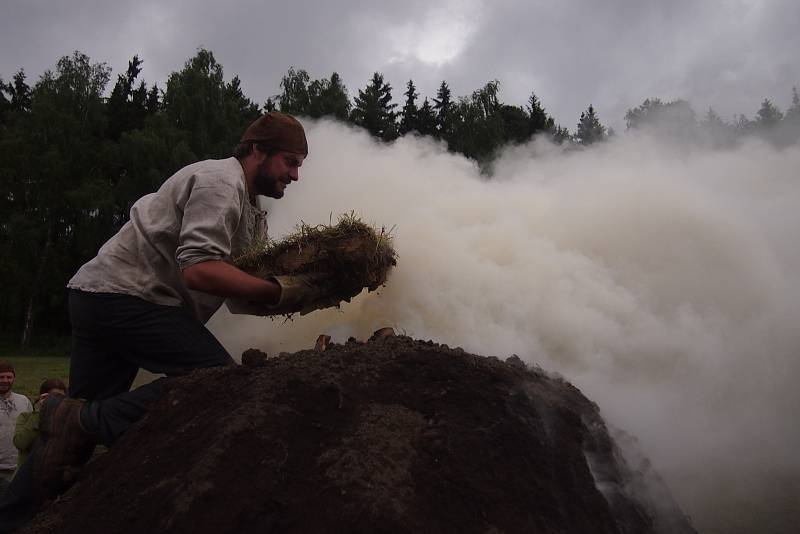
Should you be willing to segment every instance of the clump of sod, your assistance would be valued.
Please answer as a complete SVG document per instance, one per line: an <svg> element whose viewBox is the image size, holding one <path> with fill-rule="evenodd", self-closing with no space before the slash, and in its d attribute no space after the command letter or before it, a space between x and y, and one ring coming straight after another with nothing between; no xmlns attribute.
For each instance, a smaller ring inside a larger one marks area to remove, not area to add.
<svg viewBox="0 0 800 534"><path fill-rule="evenodd" d="M298 225L293 233L280 241L269 241L265 246L257 247L234 261L236 266L255 276L266 279L272 276L307 274L321 275L323 286L332 306L344 300L348 301L366 287L373 291L385 283L389 272L396 263L396 254L389 231L384 228L377 230L360 220L354 213L341 215L337 224L311 226L303 222Z"/></svg>

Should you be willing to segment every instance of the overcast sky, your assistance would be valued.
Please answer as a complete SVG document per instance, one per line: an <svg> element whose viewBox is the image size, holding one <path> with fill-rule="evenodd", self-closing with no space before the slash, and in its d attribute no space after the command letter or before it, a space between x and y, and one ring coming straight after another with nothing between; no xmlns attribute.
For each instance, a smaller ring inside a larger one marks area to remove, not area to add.
<svg viewBox="0 0 800 534"><path fill-rule="evenodd" d="M212 51L224 68L227 79L238 74L246 95L258 103L279 92L280 78L290 66L306 69L313 78L326 77L335 70L342 75L352 98L375 71L381 71L394 88L395 101L400 103L407 79L413 78L423 96L433 97L440 81L447 80L456 96L467 95L493 78L501 81L501 100L522 106L533 90L557 121L573 130L581 111L593 103L603 123L620 128L625 110L650 97L689 99L699 115L712 105L727 121L740 112L752 118L764 98L769 98L783 110L790 104L792 87L800 84L800 3L796 0L493 0L318 1L196 0L76 0L60 2L49 0L0 0L0 77L7 81L22 67L34 81L60 57L78 49L97 62L106 62L118 75L134 54L144 60L144 81L161 84L202 46Z"/></svg>

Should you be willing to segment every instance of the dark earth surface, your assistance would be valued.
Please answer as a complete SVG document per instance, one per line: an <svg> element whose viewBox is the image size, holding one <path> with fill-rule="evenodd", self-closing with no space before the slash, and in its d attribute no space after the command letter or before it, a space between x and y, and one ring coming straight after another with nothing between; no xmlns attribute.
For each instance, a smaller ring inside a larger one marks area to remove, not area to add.
<svg viewBox="0 0 800 534"><path fill-rule="evenodd" d="M526 366L515 356L504 362L399 335L362 342L354 341L267 359L252 350L242 359L250 365L203 370L171 381L169 394L109 451L95 456L70 492L44 509L25 533L211 533L320 532L599 533L694 532L646 461L625 462L594 405L566 381Z"/></svg>

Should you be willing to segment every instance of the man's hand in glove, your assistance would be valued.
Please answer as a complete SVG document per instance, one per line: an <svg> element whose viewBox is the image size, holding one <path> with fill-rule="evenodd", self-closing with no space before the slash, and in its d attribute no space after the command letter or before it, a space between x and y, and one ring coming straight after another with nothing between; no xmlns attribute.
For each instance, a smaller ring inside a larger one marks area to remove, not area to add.
<svg viewBox="0 0 800 534"><path fill-rule="evenodd" d="M256 301L237 299L228 299L227 304L230 311L235 314L266 315L279 315L299 312L304 314L314 310L338 304L338 300L324 291L324 284L329 279L329 275L316 273L310 274L275 276L270 278L281 287L280 299L276 305L269 305Z"/></svg>
<svg viewBox="0 0 800 534"><path fill-rule="evenodd" d="M329 296L323 289L323 284L329 277L318 274L303 274L298 275L275 276L271 278L281 287L281 293L279 301L274 307L283 310L292 310L285 312L281 311L280 313L290 313L293 311L300 311L308 305Z"/></svg>

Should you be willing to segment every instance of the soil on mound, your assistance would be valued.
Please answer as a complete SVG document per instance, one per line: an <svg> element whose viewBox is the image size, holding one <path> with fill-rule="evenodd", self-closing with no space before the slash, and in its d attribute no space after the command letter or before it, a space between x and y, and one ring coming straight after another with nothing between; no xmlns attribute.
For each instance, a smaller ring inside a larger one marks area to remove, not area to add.
<svg viewBox="0 0 800 534"><path fill-rule="evenodd" d="M97 456L85 469L80 480L63 498L46 508L25 531L31 533L141 533L146 532L207 533L324 532L595 533L694 532L665 492L655 502L641 473L635 473L621 458L594 404L567 382L527 367L515 356L506 362L400 336L336 345L321 336L318 348L267 359L248 353L251 365L203 370L172 381L169 394L109 452Z"/></svg>

